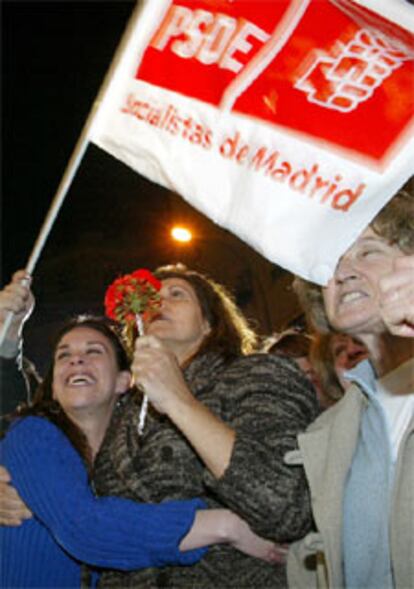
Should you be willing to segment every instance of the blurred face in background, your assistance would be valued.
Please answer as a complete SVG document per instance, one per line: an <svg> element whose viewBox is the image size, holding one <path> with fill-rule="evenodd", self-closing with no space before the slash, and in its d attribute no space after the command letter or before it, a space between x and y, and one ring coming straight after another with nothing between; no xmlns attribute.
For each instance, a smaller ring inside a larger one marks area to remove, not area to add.
<svg viewBox="0 0 414 589"><path fill-rule="evenodd" d="M320 387L320 380L316 373L312 364L308 356L302 356L304 357L292 358L301 370L305 375L312 383L316 390L318 391Z"/></svg>
<svg viewBox="0 0 414 589"><path fill-rule="evenodd" d="M364 345L346 334L336 334L332 337L331 348L335 372L340 382L344 389L348 388L350 384L343 376L344 372L352 369L360 362L368 357L368 352Z"/></svg>

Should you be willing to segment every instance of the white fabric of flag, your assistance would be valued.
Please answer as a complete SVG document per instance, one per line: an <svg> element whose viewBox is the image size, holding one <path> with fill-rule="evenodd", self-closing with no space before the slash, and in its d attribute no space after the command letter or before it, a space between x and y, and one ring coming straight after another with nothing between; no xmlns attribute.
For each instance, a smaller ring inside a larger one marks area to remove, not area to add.
<svg viewBox="0 0 414 589"><path fill-rule="evenodd" d="M414 73L414 7L402 0L207 0L153 0L145 1L131 23L114 71L100 103L89 135L93 142L141 174L179 194L216 223L230 230L274 263L310 280L324 285L332 275L338 259L412 173L414 105L413 87Z"/></svg>

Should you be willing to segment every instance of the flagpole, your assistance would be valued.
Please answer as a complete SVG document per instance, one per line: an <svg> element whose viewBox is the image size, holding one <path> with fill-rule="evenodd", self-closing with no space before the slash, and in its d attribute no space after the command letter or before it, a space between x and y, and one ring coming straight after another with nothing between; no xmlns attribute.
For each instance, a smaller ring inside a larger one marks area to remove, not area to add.
<svg viewBox="0 0 414 589"><path fill-rule="evenodd" d="M90 133L92 126L95 122L102 99L108 88L112 80L114 72L119 64L125 48L133 32L135 23L141 11L143 3L138 0L107 72L90 111L88 115L80 136L76 144L41 228L32 250L25 268L26 274L32 274L51 230L64 201L68 191L81 162L90 141ZM7 314L0 333L0 348L5 339L13 318L13 311L7 312Z"/></svg>

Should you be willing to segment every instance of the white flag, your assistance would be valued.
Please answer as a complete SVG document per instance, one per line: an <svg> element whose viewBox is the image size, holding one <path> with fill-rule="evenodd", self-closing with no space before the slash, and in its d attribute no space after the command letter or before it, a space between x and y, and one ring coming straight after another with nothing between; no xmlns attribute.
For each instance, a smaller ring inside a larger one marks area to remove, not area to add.
<svg viewBox="0 0 414 589"><path fill-rule="evenodd" d="M120 58L102 99L90 133L92 141L146 177L178 193L218 224L228 228L273 262L305 278L323 284L331 277L339 257L411 174L414 149L412 130L414 121L414 7L401 0L299 0L151 0L144 3L139 14L131 24Z"/></svg>

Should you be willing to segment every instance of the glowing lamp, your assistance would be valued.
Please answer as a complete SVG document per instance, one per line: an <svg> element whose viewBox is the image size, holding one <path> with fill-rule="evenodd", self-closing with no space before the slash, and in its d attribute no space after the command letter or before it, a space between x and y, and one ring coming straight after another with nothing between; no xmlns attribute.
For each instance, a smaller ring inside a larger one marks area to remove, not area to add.
<svg viewBox="0 0 414 589"><path fill-rule="evenodd" d="M190 230L184 227L174 226L171 231L171 235L173 239L179 242L186 243L191 241L192 239L192 234Z"/></svg>

